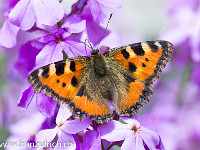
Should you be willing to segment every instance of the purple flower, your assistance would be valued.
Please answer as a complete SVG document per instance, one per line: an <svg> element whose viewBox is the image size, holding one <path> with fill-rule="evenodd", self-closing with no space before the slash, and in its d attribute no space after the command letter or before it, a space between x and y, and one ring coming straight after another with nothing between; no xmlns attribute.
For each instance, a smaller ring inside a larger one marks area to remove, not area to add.
<svg viewBox="0 0 200 150"><path fill-rule="evenodd" d="M17 34L19 30L19 27L15 26L17 25L12 24L8 18L7 16L5 20L5 21L1 29L0 30L0 46L8 48L14 47L16 44L16 40Z"/></svg>
<svg viewBox="0 0 200 150"><path fill-rule="evenodd" d="M94 21L91 22L87 21L87 32L89 41L95 46L98 44L99 44L100 41L105 30L104 28L103 28L98 24ZM105 33L103 38L104 38L109 35L110 31L107 30Z"/></svg>
<svg viewBox="0 0 200 150"><path fill-rule="evenodd" d="M42 49L36 49L38 48L33 45L33 41L30 41L25 44L23 46L22 44L19 50L19 54L18 59L15 64L16 69L21 73L24 78L27 78L30 72L31 71L32 71L35 66L35 63L36 57L40 51ZM38 47L38 44L37 45Z"/></svg>
<svg viewBox="0 0 200 150"><path fill-rule="evenodd" d="M56 122L57 126L55 128L51 129L42 130L36 134L36 142L42 142L46 141L49 142L53 141L57 134L58 139L57 140L57 141L65 146L69 148L69 147L74 149L76 148L76 144L74 139L72 135L84 130L88 127L90 126L90 122L92 122L87 118L86 117L83 121L77 120L79 119L71 120L66 120L72 115L70 112L67 106L68 105L61 105L59 111L57 115ZM56 146L55 149L57 148Z"/></svg>
<svg viewBox="0 0 200 150"><path fill-rule="evenodd" d="M9 8L11 8L11 9L21 0L10 0L9 4Z"/></svg>
<svg viewBox="0 0 200 150"><path fill-rule="evenodd" d="M86 20L86 28L87 34L89 41L94 45L92 46L96 46L100 41L105 30L104 28L100 26L97 22L95 22L93 18L90 10L89 7L85 7L84 11L79 15L82 18L80 19ZM110 33L107 29L106 31L103 38L104 38Z"/></svg>
<svg viewBox="0 0 200 150"><path fill-rule="evenodd" d="M135 119L135 116L131 118L121 117L127 124L123 124L118 121L116 121L114 120L109 122L105 125L101 125L98 127L98 131L100 134L102 139L105 139L111 142L124 140L124 141L121 147L122 150L125 149L135 149L133 150L141 149L145 149L145 146L152 150L156 150L156 146L157 147L161 144L162 146L162 143L159 136L155 132L148 129L140 125L140 123Z"/></svg>
<svg viewBox="0 0 200 150"><path fill-rule="evenodd" d="M35 95L36 97L36 106L37 108L44 116L49 117L53 116L57 105L57 102L54 100L53 100L49 97L42 93L39 93Z"/></svg>
<svg viewBox="0 0 200 150"><path fill-rule="evenodd" d="M83 9L88 9L88 7L90 11L92 16L93 16L94 21L98 23L99 25L99 23L103 23L106 18L106 14L105 14L104 10L110 8L121 8L122 4L122 0L80 0L72 6L72 13L81 13Z"/></svg>
<svg viewBox="0 0 200 150"><path fill-rule="evenodd" d="M88 4L89 6L94 19L97 23L103 23L106 17L106 15L103 10L104 9L108 7L111 8L121 8L122 4L122 0L88 0Z"/></svg>
<svg viewBox="0 0 200 150"><path fill-rule="evenodd" d="M39 93L35 94L33 89L31 85L30 87L25 90L24 91L18 103L18 106L22 108L27 109L31 101L34 99L36 100L36 106L39 111L45 116L48 117L53 116L56 108L57 103L56 101L51 99L50 97L46 96L42 93Z"/></svg>
<svg viewBox="0 0 200 150"><path fill-rule="evenodd" d="M39 23L52 26L62 19L64 15L64 10L61 4L58 2L54 0L47 0L49 1L43 0L20 0L15 6L11 12L10 11L9 17L12 23L18 26L23 30L28 30L32 28L35 23Z"/></svg>
<svg viewBox="0 0 200 150"><path fill-rule="evenodd" d="M45 45L39 54L37 55L36 60L36 66L39 67L46 65L50 63L58 61L63 59L63 55L62 51L64 51L68 56L69 57L73 57L79 55L86 55L86 51L85 46L82 42L78 41L75 37L71 36L72 33L78 33L82 32L85 28L86 25L84 20L80 20L82 19L79 17L71 16L66 20L62 27L64 27L68 32L61 28L58 29L58 31L52 34L48 34L35 40Z"/></svg>
<svg viewBox="0 0 200 150"><path fill-rule="evenodd" d="M81 18L85 20L86 20L86 25L88 38L91 43L92 43L94 47L99 43L102 37L103 33L104 33L104 38L110 33L107 29L105 33L104 32L106 30L100 26L99 23L103 23L106 18L108 19L104 11L106 8L108 11L108 7L115 8L120 8L122 4L122 1L120 0L115 1L113 0L108 1L109 0L80 0L72 6L72 9L71 14L78 13Z"/></svg>
<svg viewBox="0 0 200 150"><path fill-rule="evenodd" d="M86 132L83 138L83 145L82 149L85 150L96 150L94 149L98 150L102 149L101 146L101 140L100 136L98 132L94 130L90 130Z"/></svg>

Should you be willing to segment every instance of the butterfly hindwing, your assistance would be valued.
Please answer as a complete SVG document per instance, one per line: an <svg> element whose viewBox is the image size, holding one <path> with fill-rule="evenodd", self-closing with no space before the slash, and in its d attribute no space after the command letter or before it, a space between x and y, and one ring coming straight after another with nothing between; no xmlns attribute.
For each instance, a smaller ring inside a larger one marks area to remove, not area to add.
<svg viewBox="0 0 200 150"><path fill-rule="evenodd" d="M119 74L124 75L116 80L119 80L123 78L128 80L127 84L123 84L118 90L119 95L123 95L119 99L114 102L116 106L118 106L117 112L121 115L129 116L139 111L143 104L148 102L150 97L152 96L153 88L153 83L159 76L162 70L165 66L167 62L171 60L173 45L166 41L149 41L145 42L137 43L115 48L110 50L104 54L110 63L110 67L114 70L118 70ZM121 88L125 89L126 87L126 92L120 90Z"/></svg>
<svg viewBox="0 0 200 150"><path fill-rule="evenodd" d="M78 92L74 98L73 98L72 102L75 106L80 112L80 114L85 113L85 112L89 115L92 120L96 120L97 123L105 123L112 119L112 111L110 110L106 100L102 95L102 94L100 91L98 84L98 80L97 80L93 69L89 69L87 73L87 75L85 75L83 80L81 84ZM74 115L76 118L77 114L76 111L75 111Z"/></svg>

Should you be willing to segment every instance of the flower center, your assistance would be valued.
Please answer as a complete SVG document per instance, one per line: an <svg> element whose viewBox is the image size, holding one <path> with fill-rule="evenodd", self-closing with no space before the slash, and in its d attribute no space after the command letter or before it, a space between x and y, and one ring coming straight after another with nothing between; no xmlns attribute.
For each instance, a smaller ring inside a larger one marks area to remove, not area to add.
<svg viewBox="0 0 200 150"><path fill-rule="evenodd" d="M62 42L63 41L62 37L58 36L56 36L56 39L58 43Z"/></svg>
<svg viewBox="0 0 200 150"><path fill-rule="evenodd" d="M58 126L59 129L64 123L60 123L56 126Z"/></svg>
<svg viewBox="0 0 200 150"><path fill-rule="evenodd" d="M130 129L136 133L138 130L137 126L135 125Z"/></svg>

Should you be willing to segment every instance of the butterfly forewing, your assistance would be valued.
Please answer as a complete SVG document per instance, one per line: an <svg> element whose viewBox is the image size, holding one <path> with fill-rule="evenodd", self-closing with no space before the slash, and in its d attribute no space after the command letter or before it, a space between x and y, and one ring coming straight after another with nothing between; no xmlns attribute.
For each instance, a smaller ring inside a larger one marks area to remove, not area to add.
<svg viewBox="0 0 200 150"><path fill-rule="evenodd" d="M89 57L76 57L76 58L64 60L59 62L53 63L38 69L31 73L28 80L34 88L35 92L46 93L44 94L59 102L69 104L73 112L74 117L82 119L88 115L99 123L104 123L113 118L112 117L111 112L106 102L104 102L102 97L98 90L96 83L94 72L92 72L91 66L91 62Z"/></svg>
<svg viewBox="0 0 200 150"><path fill-rule="evenodd" d="M82 77L84 76L83 71L86 67L84 62L88 59L81 59L70 59L61 61L54 63L51 64L38 69L31 73L28 79L28 80L32 85L35 91L38 92L45 93L45 94L53 99L60 101L64 101L69 104L69 99L73 98L75 96L78 89L78 84L79 86Z"/></svg>
<svg viewBox="0 0 200 150"><path fill-rule="evenodd" d="M123 95L117 100L115 100L114 104L117 105L117 112L121 114L121 115L130 116L135 113L139 111L143 104L148 102L150 97L152 96L153 88L153 83L159 76L162 70L165 66L167 62L171 60L173 45L166 41L147 41L145 42L137 43L112 49L104 54L109 62L109 66L114 70L118 70L118 74L122 74L124 76L117 79L118 80L122 80L120 78L129 79L129 82L126 82L126 84L121 84L119 89L117 87L118 95ZM125 89L129 88L125 92L120 90L121 88Z"/></svg>

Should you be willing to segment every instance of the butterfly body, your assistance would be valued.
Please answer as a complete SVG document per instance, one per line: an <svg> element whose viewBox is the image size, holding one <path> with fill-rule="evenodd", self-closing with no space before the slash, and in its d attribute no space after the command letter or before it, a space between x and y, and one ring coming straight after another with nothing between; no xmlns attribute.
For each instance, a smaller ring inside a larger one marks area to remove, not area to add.
<svg viewBox="0 0 200 150"><path fill-rule="evenodd" d="M122 116L130 116L139 111L143 104L148 102L150 97L152 96L153 88L153 83L159 76L162 70L168 61L171 60L173 45L166 41L146 41L148 42L136 43L116 48L109 50L103 54L98 53L98 49L91 52L91 57L80 56L51 64L38 69L31 73L28 79L32 85L36 92L44 93L59 102L68 104L72 110L75 117L82 119L89 115L91 119L96 121L98 123L106 123L112 119L112 111L110 108L110 101L114 107L117 113Z"/></svg>

